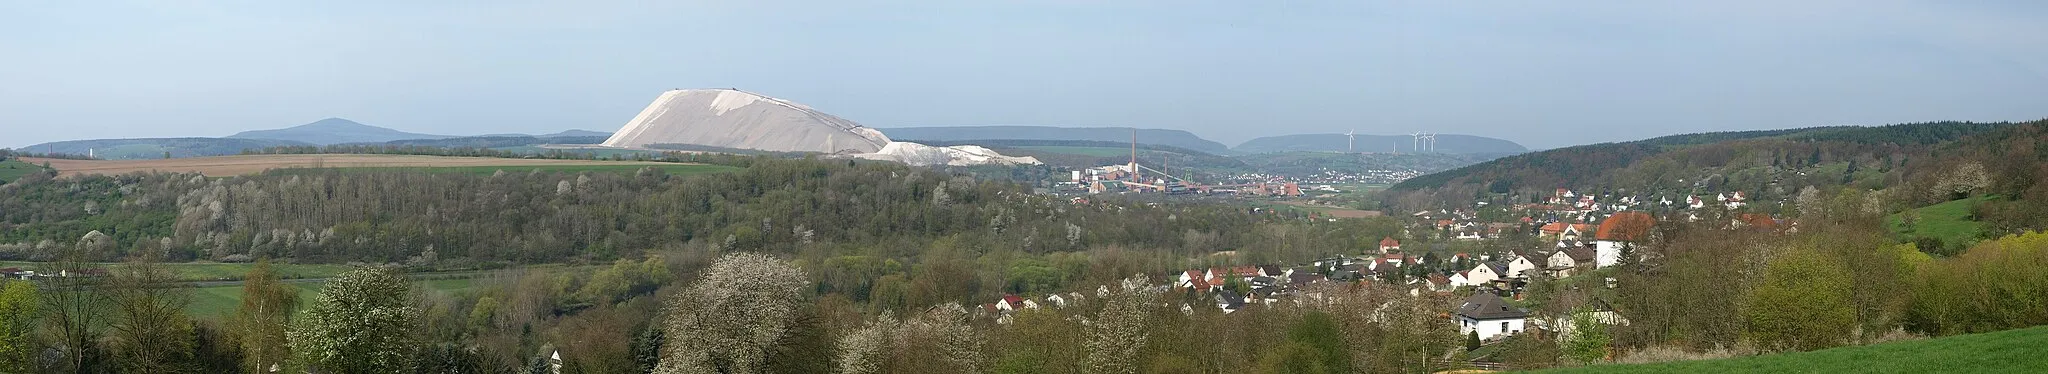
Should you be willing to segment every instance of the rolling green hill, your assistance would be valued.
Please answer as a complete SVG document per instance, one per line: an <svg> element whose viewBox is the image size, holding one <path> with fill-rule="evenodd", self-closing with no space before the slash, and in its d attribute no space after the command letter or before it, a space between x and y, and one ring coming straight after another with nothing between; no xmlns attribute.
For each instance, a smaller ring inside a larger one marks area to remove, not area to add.
<svg viewBox="0 0 2048 374"><path fill-rule="evenodd" d="M1629 365L1600 365L1577 368L1537 371L1543 373L1579 374L1630 373L1921 373L1940 372L1969 373L2035 373L2048 372L2048 361L2040 357L2041 347L2048 346L2048 326L1997 332L1839 348L1807 352L1754 356L1724 359Z"/></svg>

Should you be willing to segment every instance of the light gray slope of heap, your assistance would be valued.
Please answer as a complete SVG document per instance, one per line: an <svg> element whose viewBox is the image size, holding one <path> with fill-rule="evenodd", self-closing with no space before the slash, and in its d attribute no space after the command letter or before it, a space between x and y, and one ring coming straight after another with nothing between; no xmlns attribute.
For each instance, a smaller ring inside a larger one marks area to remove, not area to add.
<svg viewBox="0 0 2048 374"><path fill-rule="evenodd" d="M656 144L686 144L727 148L785 152L860 153L876 152L889 143L889 138L878 131L797 103L733 89L684 89L664 92L638 115L602 144L613 147L638 148Z"/></svg>

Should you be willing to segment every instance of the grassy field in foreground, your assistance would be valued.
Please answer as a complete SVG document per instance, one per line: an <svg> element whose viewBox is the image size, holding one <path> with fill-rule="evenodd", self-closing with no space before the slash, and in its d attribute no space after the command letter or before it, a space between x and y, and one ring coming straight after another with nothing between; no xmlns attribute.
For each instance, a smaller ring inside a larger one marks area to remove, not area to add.
<svg viewBox="0 0 2048 374"><path fill-rule="evenodd" d="M193 317L203 319L219 319L232 314L239 307L242 285L206 287L193 289L191 302L186 309ZM476 286L474 278L441 279L421 280L413 282L423 290L446 292L458 292L468 290ZM310 303L324 285L324 282L289 282L286 284L299 289L298 296L302 307Z"/></svg>
<svg viewBox="0 0 2048 374"><path fill-rule="evenodd" d="M1829 372L1852 373L1908 373L1941 372L1996 373L2048 373L2048 359L2041 358L2042 347L2048 346L2048 325L2030 328L1997 332L1839 348L1808 352L1754 356L1714 360L1690 361L1629 365L1600 365L1576 368L1539 371L1547 373L1813 373Z"/></svg>
<svg viewBox="0 0 2048 374"><path fill-rule="evenodd" d="M0 182L9 182L42 169L39 165L35 165L12 159L9 159L4 161L0 161Z"/></svg>
<svg viewBox="0 0 2048 374"><path fill-rule="evenodd" d="M206 287L192 289L191 300L186 309L191 316L197 319L221 319L233 313L240 306L241 285ZM311 282L286 283L298 289L298 297L302 304L309 302L323 284Z"/></svg>
<svg viewBox="0 0 2048 374"><path fill-rule="evenodd" d="M1127 148L1096 147L1076 146L1020 146L1015 148L1035 150L1044 152L1072 154L1097 157L1106 157L1124 155L1129 155L1131 151Z"/></svg>
<svg viewBox="0 0 2048 374"><path fill-rule="evenodd" d="M192 281L215 281L240 279L255 265L251 263L167 263L162 265L169 268L178 275L179 280ZM330 277L350 269L348 265L320 264L273 264L273 268L284 278L321 278ZM28 270L34 270L43 265L36 262L0 261L0 267L17 267ZM94 267L109 268L120 265L119 263L96 263Z"/></svg>
<svg viewBox="0 0 2048 374"><path fill-rule="evenodd" d="M491 175L501 170L510 173L530 172L537 170L543 172L606 172L629 173L636 172L643 168L652 167L659 169L670 175L690 175L729 172L741 170L740 168L720 165L688 164L674 164L670 165L544 165L526 166L467 166L445 167L358 167L332 168L344 172L374 172L415 171L439 174L464 174ZM281 173L320 173L322 169L295 168L275 170Z"/></svg>
<svg viewBox="0 0 2048 374"><path fill-rule="evenodd" d="M1886 218L1886 227L1891 231L1908 239L1919 237L1929 237L1936 238L1951 246L1965 246L1976 242L1982 230L1982 223L1970 219L1973 207L1987 200L1997 198L1987 196L1951 201L1914 209L1918 219L1910 229L1904 226L1903 214L1895 214Z"/></svg>

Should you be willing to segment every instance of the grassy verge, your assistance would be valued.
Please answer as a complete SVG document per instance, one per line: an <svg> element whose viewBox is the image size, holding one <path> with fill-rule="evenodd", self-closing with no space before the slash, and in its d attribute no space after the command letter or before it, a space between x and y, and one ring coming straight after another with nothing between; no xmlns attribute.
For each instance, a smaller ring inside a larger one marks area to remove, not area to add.
<svg viewBox="0 0 2048 374"><path fill-rule="evenodd" d="M2040 358L2041 347L2048 346L2048 325L2031 328L1921 340L1896 342L1796 353L1755 356L1725 359L1630 365L1600 365L1576 368L1540 371L1544 373L1791 373L1912 373L1935 372L2000 373L2048 373L2048 361Z"/></svg>

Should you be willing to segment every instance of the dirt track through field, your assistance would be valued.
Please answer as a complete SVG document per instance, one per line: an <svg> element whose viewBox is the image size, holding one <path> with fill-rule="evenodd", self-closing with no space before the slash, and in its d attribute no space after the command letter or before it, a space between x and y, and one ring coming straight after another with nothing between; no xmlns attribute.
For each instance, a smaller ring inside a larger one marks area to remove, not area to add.
<svg viewBox="0 0 2048 374"><path fill-rule="evenodd" d="M21 158L24 162L40 165L46 162L63 176L103 174L108 175L147 171L178 173L194 172L215 177L258 173L269 169L290 168L425 167L556 166L619 165L680 165L675 163L612 161L533 159L399 155L318 154L314 155L250 155L144 160L69 160L65 159Z"/></svg>

